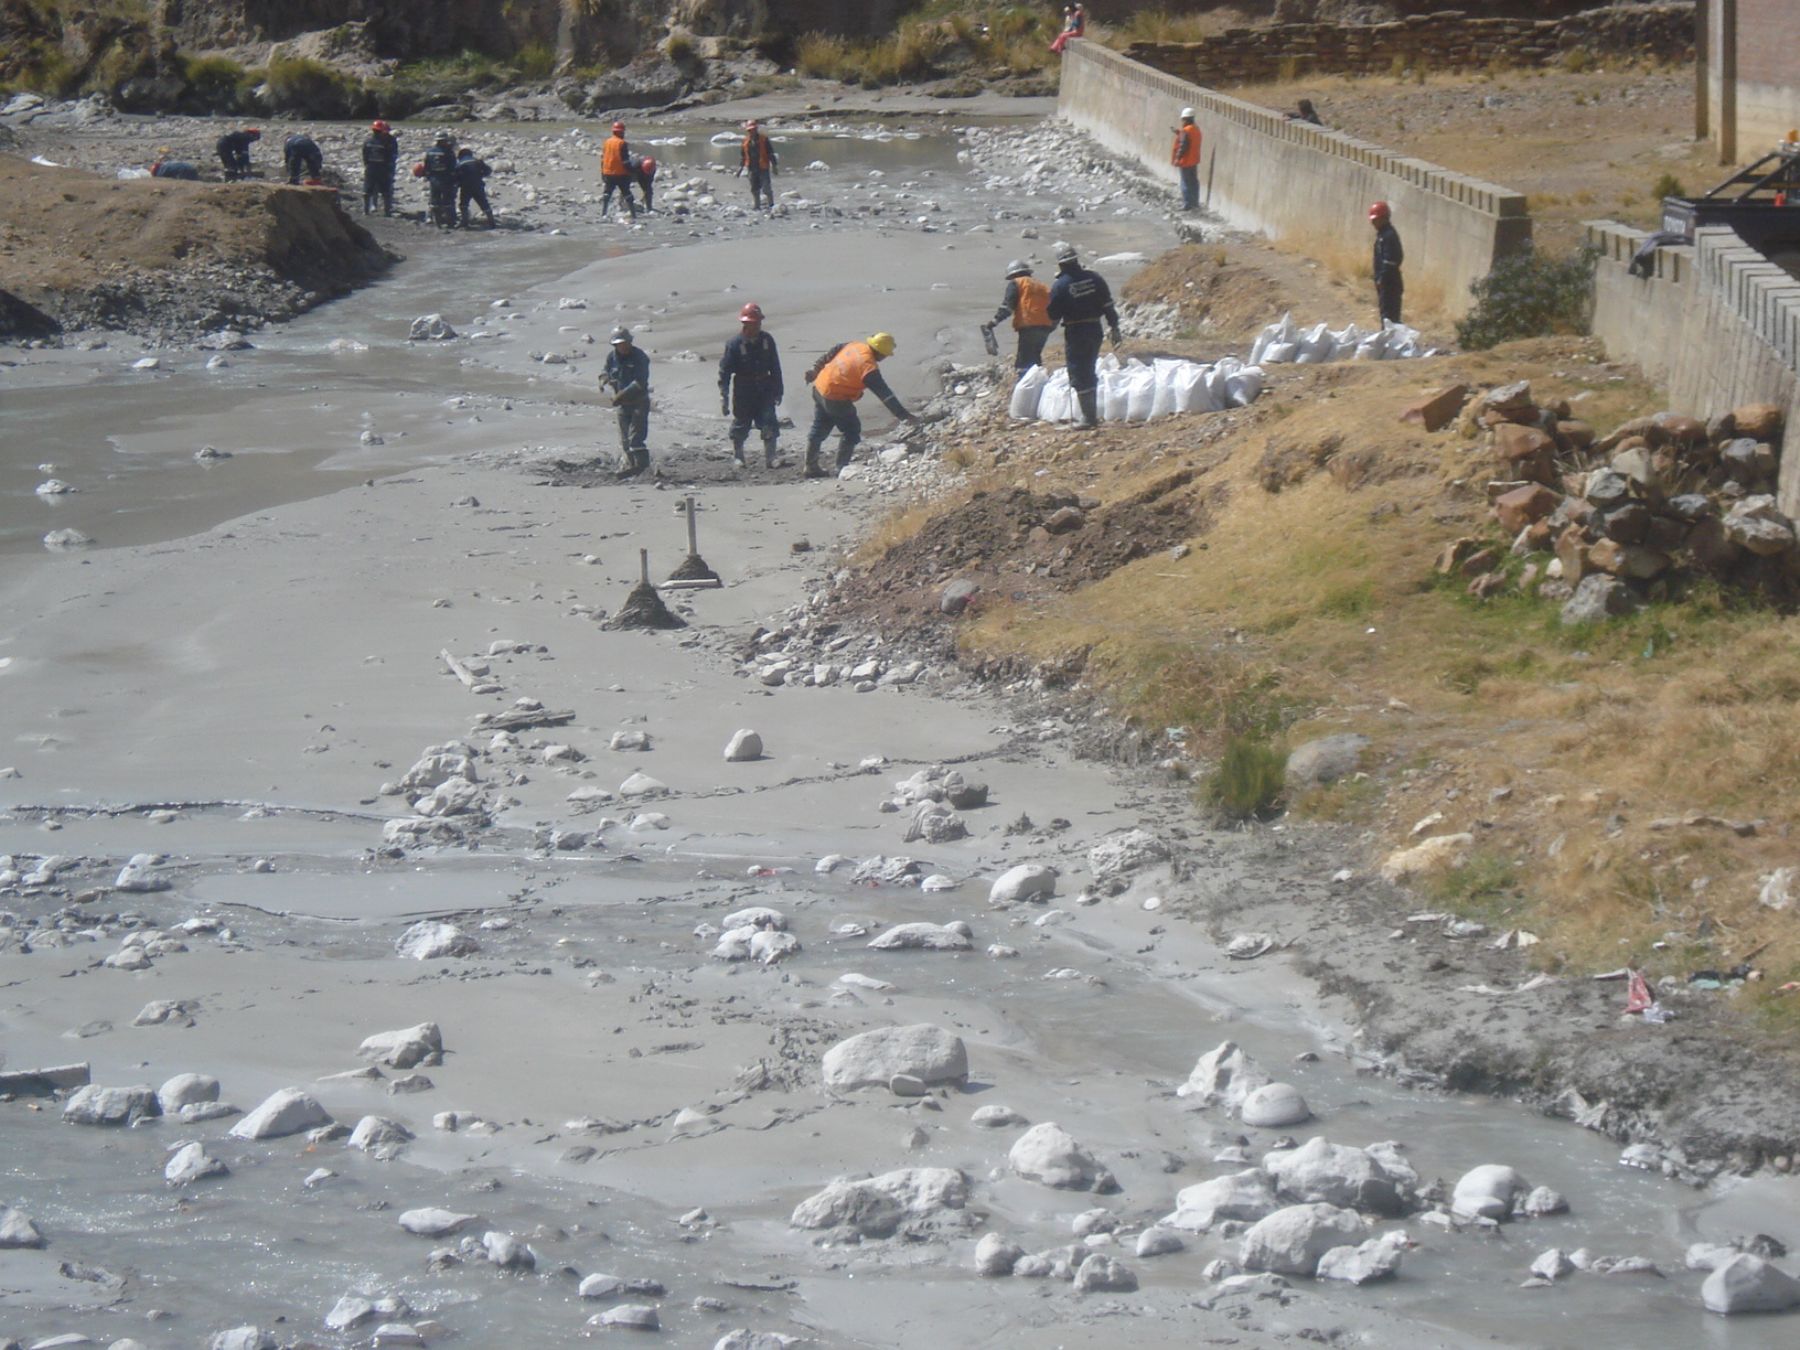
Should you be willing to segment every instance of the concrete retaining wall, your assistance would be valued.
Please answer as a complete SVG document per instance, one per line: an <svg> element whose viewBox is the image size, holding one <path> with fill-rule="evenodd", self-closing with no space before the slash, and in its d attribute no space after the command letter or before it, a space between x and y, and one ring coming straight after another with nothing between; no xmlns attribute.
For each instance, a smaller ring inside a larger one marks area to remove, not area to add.
<svg viewBox="0 0 1800 1350"><path fill-rule="evenodd" d="M1108 147L1167 177L1178 201L1177 174L1169 162L1173 130L1182 106L1193 106L1203 137L1201 173L1203 203L1235 227L1252 230L1311 253L1367 257L1372 242L1365 211L1372 200L1388 200L1406 249L1405 277L1412 296L1439 299L1454 317L1466 313L1472 303L1468 287L1489 272L1496 260L1529 244L1532 229L1525 196L1336 132L1290 120L1280 113L1218 93L1136 62L1095 43L1077 42L1064 54L1058 113Z"/></svg>
<svg viewBox="0 0 1800 1350"><path fill-rule="evenodd" d="M1670 408L1708 418L1751 401L1777 403L1787 410L1786 427L1800 429L1800 283L1724 227L1698 229L1695 244L1658 249L1654 274L1646 279L1630 275L1627 267L1646 234L1610 221L1589 223L1587 240L1601 251L1596 270L1596 305L1593 329L1612 358L1634 362L1667 391ZM1778 497L1783 511L1800 515L1800 452L1783 454ZM1789 430L1787 445L1800 451L1799 430Z"/></svg>

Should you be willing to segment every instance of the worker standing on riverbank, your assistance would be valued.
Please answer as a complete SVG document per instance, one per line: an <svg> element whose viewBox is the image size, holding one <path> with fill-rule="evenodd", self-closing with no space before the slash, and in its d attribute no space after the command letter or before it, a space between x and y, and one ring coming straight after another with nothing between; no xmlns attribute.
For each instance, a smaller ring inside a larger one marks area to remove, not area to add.
<svg viewBox="0 0 1800 1350"><path fill-rule="evenodd" d="M261 130L256 128L245 128L240 130L229 132L219 138L215 146L216 152L223 166L225 181L235 181L249 177L252 172L249 147L261 139Z"/></svg>
<svg viewBox="0 0 1800 1350"><path fill-rule="evenodd" d="M1191 107L1184 107L1181 112L1180 126L1176 127L1171 162L1179 171L1184 211L1198 210L1199 200L1198 166L1200 159L1202 135L1195 123L1195 110Z"/></svg>
<svg viewBox="0 0 1800 1350"><path fill-rule="evenodd" d="M1053 329L1048 310L1050 288L1033 277L1031 267L1024 261L1016 260L1008 263L1006 273L1007 283L1002 300L992 319L982 327L990 335L998 324L1009 317L1017 337L1015 368L1020 373L1041 364L1043 349Z"/></svg>
<svg viewBox="0 0 1800 1350"><path fill-rule="evenodd" d="M364 172L363 193L365 214L372 214L379 203L385 217L393 215L394 183L398 157L398 141L386 120L376 120L371 125L370 132L362 144L361 151Z"/></svg>
<svg viewBox="0 0 1800 1350"><path fill-rule="evenodd" d="M633 477L648 468L647 430L650 401L650 368L647 354L635 347L632 333L621 325L613 330L610 339L612 349L600 379L602 384L611 388L613 405L616 409L624 462L616 475L621 478Z"/></svg>
<svg viewBox="0 0 1800 1350"><path fill-rule="evenodd" d="M457 173L454 137L447 131L439 131L414 173L426 180L429 196L431 222L440 228L453 229L457 225L456 200Z"/></svg>
<svg viewBox="0 0 1800 1350"><path fill-rule="evenodd" d="M1391 212L1387 201L1378 201L1369 206L1368 217L1375 232L1373 248L1372 269L1377 295L1379 314L1383 322L1401 323L1402 302L1404 289L1402 274L1404 252L1400 238L1391 221Z"/></svg>
<svg viewBox="0 0 1800 1350"><path fill-rule="evenodd" d="M1079 425L1087 429L1098 425L1097 382L1096 365L1101 345L1103 319L1115 348L1121 343L1118 315L1107 283L1098 274L1080 266L1077 249L1066 241L1055 245L1059 272L1050 292L1047 310L1051 323L1061 323L1065 337L1065 362L1071 389L1075 392L1082 414Z"/></svg>
<svg viewBox="0 0 1800 1350"><path fill-rule="evenodd" d="M750 429L755 425L763 442L766 468L780 467L776 449L779 430L778 406L785 393L779 355L774 337L763 329L764 312L758 303L746 303L739 312L740 333L728 340L719 366L722 412L732 417L730 433L733 457L740 469L744 464L744 449Z"/></svg>
<svg viewBox="0 0 1800 1350"><path fill-rule="evenodd" d="M288 185L299 185L303 179L318 180L322 173L322 152L314 139L303 132L295 132L286 137L283 148L284 163L288 174Z"/></svg>
<svg viewBox="0 0 1800 1350"><path fill-rule="evenodd" d="M495 227L496 220L485 190L485 181L492 173L491 167L466 146L458 151L456 169L459 217L462 228L467 229L471 226L470 206L478 206L483 214L488 228Z"/></svg>
<svg viewBox="0 0 1800 1350"><path fill-rule="evenodd" d="M632 220L636 221L637 207L632 192L631 152L624 135L625 125L615 120L611 128L611 134L602 145L601 170L603 183L602 212L603 218L610 214L612 201L615 191L621 195Z"/></svg>
<svg viewBox="0 0 1800 1350"><path fill-rule="evenodd" d="M778 170L778 158L767 136L761 132L758 122L751 120L745 126L746 133L741 144L741 158L739 177L748 169L753 197L753 210L766 204L769 209L773 208L772 176Z"/></svg>
<svg viewBox="0 0 1800 1350"><path fill-rule="evenodd" d="M804 473L809 479L832 476L818 460L824 442L835 428L841 436L835 465L840 471L850 464L854 448L861 438L861 427L855 404L866 390L874 392L895 418L911 423L918 422L892 392L878 370L878 364L896 350L895 339L887 332L877 332L865 341L855 341L838 345L825 355L810 374L815 413L808 435Z"/></svg>

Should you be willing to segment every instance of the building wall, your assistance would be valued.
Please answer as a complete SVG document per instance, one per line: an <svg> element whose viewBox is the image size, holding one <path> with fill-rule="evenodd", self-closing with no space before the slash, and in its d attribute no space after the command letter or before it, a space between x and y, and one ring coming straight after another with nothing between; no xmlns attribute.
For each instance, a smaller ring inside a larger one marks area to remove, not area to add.
<svg viewBox="0 0 1800 1350"><path fill-rule="evenodd" d="M1800 0L1696 0L1699 59L1696 135L1711 137L1722 163L1739 164L1764 154L1791 129L1800 128Z"/></svg>
<svg viewBox="0 0 1800 1350"><path fill-rule="evenodd" d="M1627 267L1646 234L1613 222L1594 222L1588 226L1588 240L1601 251L1596 270L1594 331L1612 358L1637 363L1653 381L1665 388L1671 409L1709 418L1746 403L1771 402L1786 408L1786 426L1800 428L1800 282L1750 248L1729 228L1713 227L1697 230L1695 244L1658 249L1654 274L1646 278L1631 276ZM1779 504L1789 515L1800 514L1800 454L1782 455Z"/></svg>
<svg viewBox="0 0 1800 1350"><path fill-rule="evenodd" d="M1371 243L1366 209L1371 200L1388 200L1405 246L1408 292L1437 291L1450 314L1462 316L1472 303L1468 287L1489 272L1497 259L1530 244L1531 226L1524 195L1309 124L1180 79L1094 44L1077 42L1064 55L1058 113L1113 151L1136 159L1147 169L1168 179L1174 197L1178 175L1169 162L1173 128L1182 106L1193 106L1203 136L1201 174L1203 203L1235 227L1257 232L1317 255L1352 250L1365 257Z"/></svg>

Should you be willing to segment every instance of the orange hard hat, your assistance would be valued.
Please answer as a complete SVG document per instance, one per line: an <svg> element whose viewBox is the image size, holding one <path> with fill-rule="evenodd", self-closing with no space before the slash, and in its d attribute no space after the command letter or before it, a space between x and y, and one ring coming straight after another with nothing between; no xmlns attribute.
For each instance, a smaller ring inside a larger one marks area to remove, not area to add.
<svg viewBox="0 0 1800 1350"><path fill-rule="evenodd" d="M764 313L760 305L754 302L748 302L741 308L739 316L741 322L761 322L764 317Z"/></svg>
<svg viewBox="0 0 1800 1350"><path fill-rule="evenodd" d="M261 132L260 128L250 127L244 129L246 134L255 137L260 138Z"/></svg>
<svg viewBox="0 0 1800 1350"><path fill-rule="evenodd" d="M623 122L619 121L615 121L612 125L611 129L614 134L620 134L624 132L625 126Z"/></svg>
<svg viewBox="0 0 1800 1350"><path fill-rule="evenodd" d="M371 125L371 130L377 132L387 132L391 130L390 125L384 120L377 119Z"/></svg>
<svg viewBox="0 0 1800 1350"><path fill-rule="evenodd" d="M1368 208L1368 218L1372 221L1387 221L1390 217L1390 209L1388 203L1384 201L1376 201Z"/></svg>

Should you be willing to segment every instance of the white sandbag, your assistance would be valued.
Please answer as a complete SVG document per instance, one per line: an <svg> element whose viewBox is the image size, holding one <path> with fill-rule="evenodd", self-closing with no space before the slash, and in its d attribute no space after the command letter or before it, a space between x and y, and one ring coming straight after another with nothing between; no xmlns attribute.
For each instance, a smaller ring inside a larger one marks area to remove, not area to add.
<svg viewBox="0 0 1800 1350"><path fill-rule="evenodd" d="M1205 400L1205 367L1194 363L1183 363L1183 369L1174 377L1175 411L1179 413L1211 410L1201 406Z"/></svg>
<svg viewBox="0 0 1800 1350"><path fill-rule="evenodd" d="M1099 371L1098 396L1098 412L1102 421L1113 422L1125 420L1128 408L1128 395L1126 385L1127 376L1120 370L1115 362L1112 369Z"/></svg>
<svg viewBox="0 0 1800 1350"><path fill-rule="evenodd" d="M1012 393L1009 411L1012 418L1031 419L1039 416L1038 406L1041 395L1048 378L1047 371L1040 365L1034 365L1020 376Z"/></svg>
<svg viewBox="0 0 1800 1350"><path fill-rule="evenodd" d="M1264 373L1260 367L1249 365L1226 378L1231 406L1247 406L1258 398L1264 386Z"/></svg>
<svg viewBox="0 0 1800 1350"><path fill-rule="evenodd" d="M1252 359L1255 364L1267 364L1290 363L1296 360L1300 350L1298 344L1292 341L1275 341L1267 345L1259 356L1253 354Z"/></svg>
<svg viewBox="0 0 1800 1350"><path fill-rule="evenodd" d="M1252 364L1261 364L1268 348L1271 344L1292 342L1293 330L1291 312L1284 314L1278 322L1265 327L1252 345L1250 360Z"/></svg>
<svg viewBox="0 0 1800 1350"><path fill-rule="evenodd" d="M1295 361L1302 364L1317 364L1330 360L1336 344L1329 334L1325 323L1321 322L1308 329L1304 330L1297 335Z"/></svg>
<svg viewBox="0 0 1800 1350"><path fill-rule="evenodd" d="M1073 401L1066 369L1058 368L1050 376L1045 385L1039 404L1038 415L1041 420L1057 423L1072 420L1072 407Z"/></svg>
<svg viewBox="0 0 1800 1350"><path fill-rule="evenodd" d="M1127 389L1127 411L1126 420L1140 422L1149 420L1154 401L1156 382L1154 371L1148 368L1140 368L1126 373Z"/></svg>
<svg viewBox="0 0 1800 1350"><path fill-rule="evenodd" d="M1177 411L1176 379L1181 368L1189 364L1183 361L1164 358L1152 362L1155 384L1150 420L1168 416Z"/></svg>

